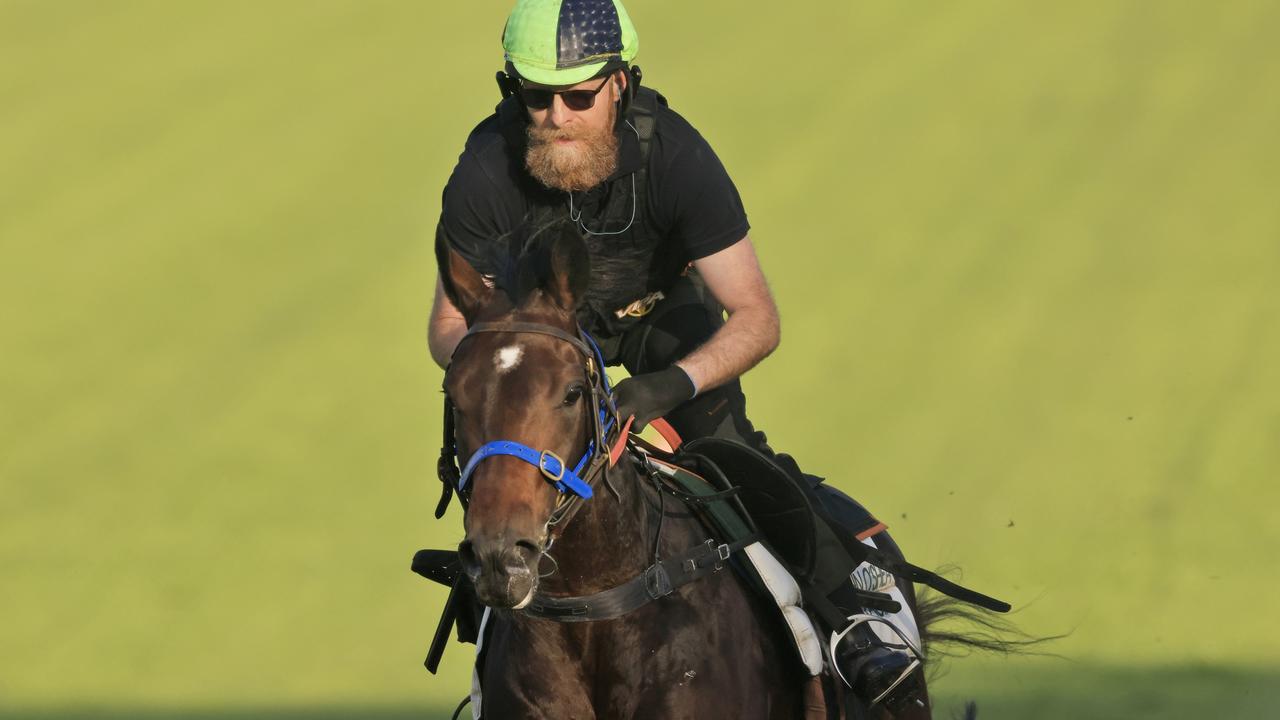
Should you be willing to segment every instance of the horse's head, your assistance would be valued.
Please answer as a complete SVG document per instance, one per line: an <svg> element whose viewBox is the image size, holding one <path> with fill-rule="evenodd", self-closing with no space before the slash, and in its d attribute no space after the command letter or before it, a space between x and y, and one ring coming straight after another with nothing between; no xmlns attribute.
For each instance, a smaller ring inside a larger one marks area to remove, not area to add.
<svg viewBox="0 0 1280 720"><path fill-rule="evenodd" d="M564 497L549 481L557 467L572 466L583 453L595 428L592 385L587 358L578 339L575 311L585 291L589 272L585 245L571 225L555 231L555 241L523 259L512 284L519 286L511 293L495 292L461 256L451 250L441 251L441 276L446 294L461 312L472 330L457 347L445 378L445 390L455 410L456 441L460 459L473 458L463 482L470 499L464 521L466 536L459 547L461 561L481 601L492 607L521 607L532 598L538 579L538 565L548 540L549 521ZM496 441L509 441L541 454L536 462L502 453L473 457L476 451ZM549 329L552 333L529 331L529 327Z"/></svg>

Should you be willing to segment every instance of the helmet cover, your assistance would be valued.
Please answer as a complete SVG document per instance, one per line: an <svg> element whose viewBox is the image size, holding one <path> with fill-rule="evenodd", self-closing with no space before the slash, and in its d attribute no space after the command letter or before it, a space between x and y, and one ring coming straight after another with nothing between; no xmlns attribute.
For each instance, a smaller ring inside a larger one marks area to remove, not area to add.
<svg viewBox="0 0 1280 720"><path fill-rule="evenodd" d="M502 41L506 59L520 76L529 81L550 86L573 85L595 77L608 66L629 63L638 53L638 36L620 0L518 0L506 23Z"/></svg>

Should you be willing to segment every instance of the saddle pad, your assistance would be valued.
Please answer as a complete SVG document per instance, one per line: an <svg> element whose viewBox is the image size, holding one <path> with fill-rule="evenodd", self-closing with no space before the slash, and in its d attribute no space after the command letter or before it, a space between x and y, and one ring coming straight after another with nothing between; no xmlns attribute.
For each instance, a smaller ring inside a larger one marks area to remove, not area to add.
<svg viewBox="0 0 1280 720"><path fill-rule="evenodd" d="M801 660L810 676L820 675L824 666L824 655L818 633L811 619L801 606L802 598L800 587L791 575L766 547L759 543L755 543L743 549L759 577L779 608Z"/></svg>
<svg viewBox="0 0 1280 720"><path fill-rule="evenodd" d="M713 532L719 541L728 543L745 539L754 534L753 530L748 521L744 519L730 502L723 498L701 502L693 510L698 511L709 531ZM699 497L712 495L727 488L717 488L705 478L682 466L652 457L648 457L648 461L685 494Z"/></svg>

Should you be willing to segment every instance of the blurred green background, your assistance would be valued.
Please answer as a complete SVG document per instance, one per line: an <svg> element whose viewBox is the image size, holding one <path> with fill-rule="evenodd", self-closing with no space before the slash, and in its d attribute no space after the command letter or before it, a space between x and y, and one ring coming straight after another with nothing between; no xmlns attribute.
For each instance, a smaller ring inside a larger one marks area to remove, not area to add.
<svg viewBox="0 0 1280 720"><path fill-rule="evenodd" d="M903 3L632 0L646 76L712 142L740 188L785 321L782 349L746 378L753 416L774 442L881 514L916 563L963 565L967 581L1022 608L1014 619L1030 634L1072 633L1052 647L1063 659L955 659L933 686L942 712L975 697L985 718L1172 718L1280 716L1280 509L1280 4L1268 0ZM451 645L438 678L420 667L444 594L408 572L412 551L459 540L459 515L433 522L440 379L423 340L434 275L432 240L441 190L469 129L493 108L505 2L443 3L402 0L140 1L0 0L0 717L445 717L469 686L468 646Z"/></svg>

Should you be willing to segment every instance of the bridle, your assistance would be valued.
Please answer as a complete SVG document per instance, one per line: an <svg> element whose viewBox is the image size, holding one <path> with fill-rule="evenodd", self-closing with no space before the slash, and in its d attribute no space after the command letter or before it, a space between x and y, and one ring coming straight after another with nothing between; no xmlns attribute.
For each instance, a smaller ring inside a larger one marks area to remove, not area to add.
<svg viewBox="0 0 1280 720"><path fill-rule="evenodd" d="M591 390L593 434L582 457L572 468L555 453L508 440L489 441L474 452L459 473L452 406L446 394L444 438L437 472L444 487L435 517L441 517L455 491L466 512L469 501L468 481L481 461L495 456L513 456L539 469L545 480L560 492L560 499L547 522L547 551L582 504L593 496L595 481L600 478L616 498L622 498L609 480L608 471L627 448L631 419L620 424L610 385L604 370L604 359L596 342L579 326L576 336L548 324L508 320L473 324L459 343L479 333L530 333L550 336L571 344L583 357L585 372ZM653 562L633 578L613 588L582 596L548 596L536 592L523 613L555 622L587 622L614 619L674 592L678 588L724 569L732 554L757 541L755 534L724 544L710 538L672 556L661 557L659 552L665 508L659 504ZM664 494L684 495L664 486L647 460L643 461L660 500ZM735 493L737 488L712 495L725 496ZM610 433L615 433L614 444L609 444Z"/></svg>
<svg viewBox="0 0 1280 720"><path fill-rule="evenodd" d="M486 443L472 453L460 472L457 466L457 448L452 404L446 394L443 444L437 468L442 485L442 496L436 510L436 518L442 517L452 495L456 492L465 511L469 503L468 482L480 463L491 457L504 456L514 457L537 468L545 480L560 493L560 499L546 525L560 532L567 519L581 507L582 502L593 497L596 481L601 478L617 498L618 494L609 482L607 469L615 463L626 441L626 428L617 434L616 448L609 445L609 436L618 424L617 411L612 399L612 389L604 369L603 355L594 340L579 326L575 335L548 324L508 320L478 323L470 327L458 344L479 333L530 333L553 337L572 345L583 358L585 373L591 395L592 436L581 458L572 466L549 449L536 449L512 440L495 440Z"/></svg>

